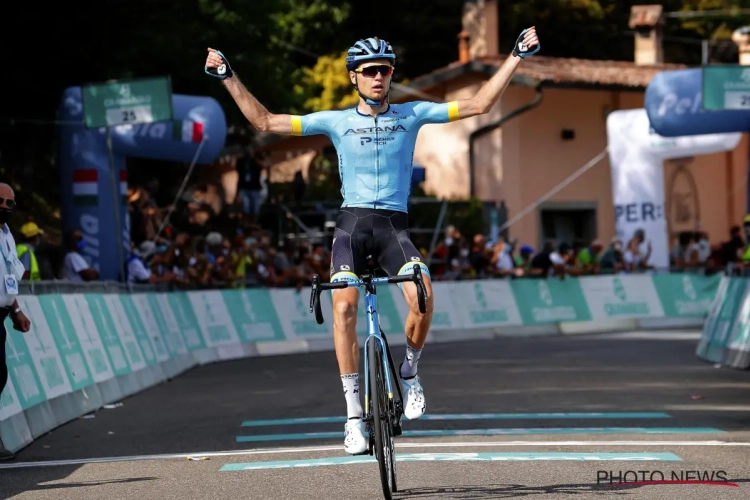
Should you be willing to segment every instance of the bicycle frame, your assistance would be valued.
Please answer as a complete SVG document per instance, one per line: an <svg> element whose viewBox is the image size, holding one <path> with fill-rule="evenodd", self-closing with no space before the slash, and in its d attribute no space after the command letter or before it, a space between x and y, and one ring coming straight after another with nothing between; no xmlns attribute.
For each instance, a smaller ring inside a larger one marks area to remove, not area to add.
<svg viewBox="0 0 750 500"><path fill-rule="evenodd" d="M370 360L367 354L370 342L377 342L378 352L381 359L386 378L386 383L389 400L392 400L394 392L391 374L391 368L384 337L380 334L379 319L377 309L377 296L374 289L377 284L376 280L381 280L388 284L387 279L373 279L372 287L365 285L365 305L368 321L368 335L364 345L365 404L365 414L369 413L370 390L369 377L369 364Z"/></svg>
<svg viewBox="0 0 750 500"><path fill-rule="evenodd" d="M419 309L423 314L426 310L426 290L423 283L420 265L414 265L412 275L402 275L397 277L375 278L370 275L365 275L360 279L329 283L321 283L318 275L313 276L312 290L310 304L310 312L314 311L318 324L322 324L324 320L320 304L320 292L324 290L332 290L353 287L365 289L365 306L367 314L368 330L368 335L364 345L365 373L365 414L369 413L369 363L368 350L369 342L377 342L378 352L381 357L385 374L389 400L393 400L394 388L392 376L392 369L386 339L381 334L377 309L377 300L376 289L377 285L411 282L416 283Z"/></svg>

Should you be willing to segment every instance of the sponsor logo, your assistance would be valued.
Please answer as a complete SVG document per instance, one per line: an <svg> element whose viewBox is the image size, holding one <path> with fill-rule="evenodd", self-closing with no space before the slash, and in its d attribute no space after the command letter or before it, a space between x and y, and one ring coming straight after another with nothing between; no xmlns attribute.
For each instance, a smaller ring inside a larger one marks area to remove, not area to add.
<svg viewBox="0 0 750 500"><path fill-rule="evenodd" d="M90 266L100 272L100 250L99 229L99 220L97 216L85 213L80 216L79 222L79 226L87 244L82 251Z"/></svg>
<svg viewBox="0 0 750 500"><path fill-rule="evenodd" d="M363 146L369 143L374 143L377 145L383 145L390 141L394 141L396 139L393 137L379 137L375 138L369 137L362 137L360 140L360 144Z"/></svg>
<svg viewBox="0 0 750 500"><path fill-rule="evenodd" d="M347 129L344 134L344 136L351 135L374 134L376 133L399 132L409 132L403 125L396 125L394 126L372 127L359 128L353 129Z"/></svg>
<svg viewBox="0 0 750 500"><path fill-rule="evenodd" d="M125 124L114 127L116 133L123 136L132 137L148 137L152 139L161 139L165 137L167 130L167 124L164 122L155 122L137 125ZM170 131L171 129L171 121L170 123Z"/></svg>
<svg viewBox="0 0 750 500"><path fill-rule="evenodd" d="M350 271L350 266L346 265L341 265L340 268L341 271Z"/></svg>

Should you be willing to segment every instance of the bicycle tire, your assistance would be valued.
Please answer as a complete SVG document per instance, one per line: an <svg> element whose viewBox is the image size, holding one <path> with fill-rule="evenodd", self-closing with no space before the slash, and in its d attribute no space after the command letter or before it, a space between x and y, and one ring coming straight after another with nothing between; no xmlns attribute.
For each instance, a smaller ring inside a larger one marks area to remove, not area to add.
<svg viewBox="0 0 750 500"><path fill-rule="evenodd" d="M391 426L389 414L389 401L386 390L384 373L381 359L375 338L370 338L368 351L369 361L370 400L372 415L372 430L375 443L375 450L378 463L383 493L386 500L392 500L393 484L394 457L393 450L393 438L391 434Z"/></svg>
<svg viewBox="0 0 750 500"><path fill-rule="evenodd" d="M400 376L397 372L396 366L393 361L387 340L384 333L381 328L381 335L383 338L385 349L390 370L392 383L394 388L394 399L389 400L389 408L390 436L394 441L397 436L401 435L399 420L404 411L397 411L397 402L396 397L397 395L399 408L403 408L403 397L400 385ZM392 478L392 483L391 488L392 492L398 492L395 453L395 449L393 445L391 448L391 454L393 458L391 462Z"/></svg>

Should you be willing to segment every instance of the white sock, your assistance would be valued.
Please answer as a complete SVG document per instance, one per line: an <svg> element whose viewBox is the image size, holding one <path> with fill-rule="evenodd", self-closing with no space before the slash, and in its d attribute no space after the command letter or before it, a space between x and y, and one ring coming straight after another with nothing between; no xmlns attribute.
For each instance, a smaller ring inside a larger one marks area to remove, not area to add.
<svg viewBox="0 0 750 500"><path fill-rule="evenodd" d="M353 374L346 374L341 376L347 407L347 414L349 419L356 418L362 418L362 409L359 394L359 376L358 372Z"/></svg>
<svg viewBox="0 0 750 500"><path fill-rule="evenodd" d="M404 361L401 367L401 374L402 378L413 378L417 373L417 367L418 363L422 350L413 348L407 344L406 349L406 353Z"/></svg>

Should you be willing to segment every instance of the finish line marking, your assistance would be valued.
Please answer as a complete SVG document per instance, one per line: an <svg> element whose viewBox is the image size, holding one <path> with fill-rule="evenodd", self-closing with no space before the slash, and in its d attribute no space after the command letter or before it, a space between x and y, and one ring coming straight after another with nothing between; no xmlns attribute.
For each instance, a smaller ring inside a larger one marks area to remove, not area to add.
<svg viewBox="0 0 750 500"><path fill-rule="evenodd" d="M557 452L543 453L424 453L395 455L396 462L443 461L683 461L680 457L672 453L573 453ZM221 472L288 468L300 468L335 465L347 465L368 463L376 463L376 458L368 456L346 456L326 458L282 461L225 464L220 470Z"/></svg>
<svg viewBox="0 0 750 500"><path fill-rule="evenodd" d="M396 442L394 447L403 449L438 448L476 448L499 447L649 447L655 446L666 447L692 446L697 447L750 447L750 442L700 441L650 441L631 440L627 441L509 441L487 442ZM91 464L130 461L153 460L172 460L179 459L184 460L190 457L217 457L250 455L296 454L316 452L343 452L343 445L330 445L328 446L284 447L221 451L198 451L189 453L144 455L75 459L28 462L15 462L0 464L0 469L8 469Z"/></svg>
<svg viewBox="0 0 750 500"><path fill-rule="evenodd" d="M474 435L482 436L495 435L539 435L562 434L642 434L689 433L721 433L725 432L718 429L707 427L686 428L678 427L652 428L634 427L605 427L597 428L508 428L486 429L456 430L423 430L403 431L403 437L469 436ZM333 439L342 437L342 432L313 432L313 433L279 434L236 436L236 443L253 442L295 440L326 439Z"/></svg>
<svg viewBox="0 0 750 500"><path fill-rule="evenodd" d="M545 419L658 419L673 418L669 414L661 412L599 412L569 413L562 412L558 413L495 413L459 414L430 414L424 415L418 420L423 421L470 420L501 420L522 419L526 420ZM242 421L241 427L247 427L273 426L330 423L343 423L348 419L340 416L330 416L326 417L317 417L262 420L252 420Z"/></svg>

